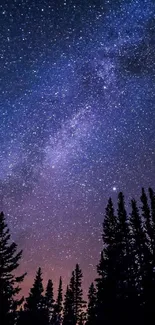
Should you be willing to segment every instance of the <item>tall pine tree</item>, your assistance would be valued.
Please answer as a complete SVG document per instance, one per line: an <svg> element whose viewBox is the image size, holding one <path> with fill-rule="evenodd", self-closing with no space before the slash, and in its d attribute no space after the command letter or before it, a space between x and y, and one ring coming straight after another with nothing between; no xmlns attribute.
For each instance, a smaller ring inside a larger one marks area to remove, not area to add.
<svg viewBox="0 0 155 325"><path fill-rule="evenodd" d="M75 269L72 273L69 286L67 289L65 297L64 308L64 319L63 324L73 324L71 325L79 324L80 320L83 320L83 311L85 306L86 308L86 304L83 299L82 280L83 275L81 270L78 264L77 263Z"/></svg>
<svg viewBox="0 0 155 325"><path fill-rule="evenodd" d="M97 295L96 311L97 313L97 324L101 325L101 324L105 323L105 290L106 272L106 265L104 256L104 252L102 250L101 254L100 261L97 267L98 278L96 279Z"/></svg>
<svg viewBox="0 0 155 325"><path fill-rule="evenodd" d="M64 298L64 302L63 317L63 325L75 325L76 323L75 315L74 310L74 296L73 292L69 286L67 286L66 293Z"/></svg>
<svg viewBox="0 0 155 325"><path fill-rule="evenodd" d="M53 283L51 279L49 279L47 284L44 300L45 309L47 314L48 319L48 323L50 324L50 320L51 320L53 314L54 304L54 300L53 287Z"/></svg>
<svg viewBox="0 0 155 325"><path fill-rule="evenodd" d="M142 218L138 209L136 201L133 199L131 202L131 209L130 222L132 242L132 251L133 263L132 276L133 274L132 283L132 308L135 322L140 322L141 324L144 318L144 313L143 315L145 299L144 289L147 277L147 266L149 255L149 249L148 249L146 233L143 226Z"/></svg>
<svg viewBox="0 0 155 325"><path fill-rule="evenodd" d="M83 276L82 271L79 266L79 264L76 264L75 271L74 270L75 278L75 294L74 298L75 300L75 313L76 323L78 323L80 321L82 312L83 312L83 309L86 305L85 301L83 299L82 281Z"/></svg>
<svg viewBox="0 0 155 325"><path fill-rule="evenodd" d="M148 202L148 199L146 194L144 188L142 188L142 193L140 198L142 203L141 209L142 211L142 215L144 220L144 224L145 226L146 232L148 236L150 244L150 250L152 249L153 245L153 238L152 223L150 209Z"/></svg>
<svg viewBox="0 0 155 325"><path fill-rule="evenodd" d="M130 231L129 222L125 206L124 196L121 191L118 195L118 206L117 213L118 217L117 234L117 287L117 301L116 308L118 317L118 321L121 325L125 323L123 322L130 323L131 309L132 304L133 288L133 258L131 242L131 235Z"/></svg>
<svg viewBox="0 0 155 325"><path fill-rule="evenodd" d="M62 278L60 277L58 289L58 293L55 305L54 306L53 316L51 321L53 325L60 325L62 322L62 316L63 304L62 306L63 302L62 289Z"/></svg>
<svg viewBox="0 0 155 325"><path fill-rule="evenodd" d="M17 246L14 242L10 243L10 232L7 226L5 218L2 211L0 214L0 325L10 325L14 324L14 320L16 313L17 307L22 303L23 299L18 300L14 297L20 292L19 282L20 283L24 280L25 274L21 276L17 277L12 273L18 268L20 259L22 255L22 251L17 252Z"/></svg>
<svg viewBox="0 0 155 325"><path fill-rule="evenodd" d="M117 219L114 212L113 204L111 198L110 198L107 205L103 223L103 236L102 234L103 242L103 250L101 254L100 264L97 266L97 270L99 277L96 279L97 283L97 324L100 324L113 322L113 317L116 317L114 310L115 310L116 302L117 266L117 242L116 244L117 236ZM113 310L113 313L110 311Z"/></svg>
<svg viewBox="0 0 155 325"><path fill-rule="evenodd" d="M99 265L97 267L98 276L97 283L97 299L96 303L97 309L97 324L111 325L115 322L120 325L140 322L142 324L153 324L155 320L155 310L154 306L155 300L155 263L154 252L155 234L154 230L155 218L155 196L153 190L149 189L151 207L149 207L147 196L143 188L141 197L142 207L142 213L141 215L135 200L131 200L131 213L129 219L126 211L124 197L123 193L119 193L118 198L118 202L117 217L115 217L112 201L109 199L103 224L103 248Z"/></svg>
<svg viewBox="0 0 155 325"><path fill-rule="evenodd" d="M40 266L37 271L33 286L30 290L29 296L26 298L25 309L25 315L27 314L28 323L30 324L34 324L41 325L47 322L48 321L47 316L47 314L45 310L44 301L43 290L44 292L43 285L42 272Z"/></svg>
<svg viewBox="0 0 155 325"><path fill-rule="evenodd" d="M155 259L155 194L152 188L149 188L149 194L151 205L151 209L150 214L151 212L152 228L152 233L153 237L152 239L153 251L153 255Z"/></svg>
<svg viewBox="0 0 155 325"><path fill-rule="evenodd" d="M91 283L88 294L88 301L87 316L87 320L86 325L96 325L97 323L97 317L96 312L97 314L96 306L97 300L96 293L96 289L94 285L94 283Z"/></svg>
<svg viewBox="0 0 155 325"><path fill-rule="evenodd" d="M146 231L147 243L149 253L147 259L147 265L145 278L144 285L144 306L145 322L148 322L149 324L153 324L155 320L155 311L154 307L155 299L155 260L154 253L155 253L154 249L155 237L153 220L154 202L154 197L153 192L150 188L149 193L151 201L151 209L148 202L148 198L146 194L144 189L142 187L142 192L141 199L142 205L141 207L145 230Z"/></svg>

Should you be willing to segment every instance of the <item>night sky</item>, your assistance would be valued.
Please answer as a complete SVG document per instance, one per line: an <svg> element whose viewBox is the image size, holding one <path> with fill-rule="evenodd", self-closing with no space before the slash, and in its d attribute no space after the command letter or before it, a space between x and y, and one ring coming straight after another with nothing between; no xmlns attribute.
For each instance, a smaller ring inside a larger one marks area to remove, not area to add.
<svg viewBox="0 0 155 325"><path fill-rule="evenodd" d="M24 251L20 271L27 271L28 275L24 282L24 292L28 291L33 280L37 267L42 266L44 279L52 278L57 289L58 276L62 275L65 286L68 281L72 270L78 261L84 273L84 289L87 290L88 286L95 276L96 265L99 260L99 255L102 245L101 233L105 206L110 195L115 201L119 190L124 191L128 201L131 197L139 195L141 187L154 187L155 181L155 6L154 0L33 0L0 0L0 11L0 164L0 208L6 214L12 237Z"/></svg>

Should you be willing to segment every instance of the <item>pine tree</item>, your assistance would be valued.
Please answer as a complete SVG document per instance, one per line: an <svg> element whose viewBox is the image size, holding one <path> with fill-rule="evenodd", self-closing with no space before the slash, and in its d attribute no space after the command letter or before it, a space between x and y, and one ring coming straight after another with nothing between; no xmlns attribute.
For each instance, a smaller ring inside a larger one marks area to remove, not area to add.
<svg viewBox="0 0 155 325"><path fill-rule="evenodd" d="M125 206L124 196L121 191L118 195L118 209L117 211L118 215L117 238L117 300L116 309L120 324L124 324L125 321L130 323L131 310L133 290L133 258L131 242L131 237L128 218Z"/></svg>
<svg viewBox="0 0 155 325"><path fill-rule="evenodd" d="M23 302L23 299L15 299L15 297L20 291L19 283L20 283L24 280L25 274L21 276L17 277L11 272L15 271L18 267L22 255L22 251L17 253L17 246L14 242L10 243L10 232L7 226L3 212L1 212L0 215L0 325L10 325L14 323L14 319L16 314L16 310L19 305Z"/></svg>
<svg viewBox="0 0 155 325"><path fill-rule="evenodd" d="M139 280L142 276L143 271L144 273L143 266L145 262L145 258L147 258L147 250L148 252L146 234L143 228L143 225L141 216L140 216L136 201L133 199L131 202L131 207L132 209L130 217L131 234L132 238L132 250L135 257L135 265L136 269L134 270L135 272L135 278L137 290L140 292L137 294L141 295L142 284L138 284Z"/></svg>
<svg viewBox="0 0 155 325"><path fill-rule="evenodd" d="M143 227L142 218L140 215L137 205L136 201L133 199L131 202L131 207L132 209L130 217L130 221L132 241L132 248L133 264L132 275L133 273L132 284L132 308L135 322L138 321L142 323L144 316L143 311L143 307L145 303L145 285L147 277L148 277L147 272L147 267L149 255L149 250L147 245L147 241L146 234Z"/></svg>
<svg viewBox="0 0 155 325"><path fill-rule="evenodd" d="M104 311L105 303L105 289L106 271L106 265L104 256L104 252L102 250L101 254L100 261L98 265L97 266L97 272L99 277L94 281L96 281L97 293L97 301L96 305L97 317L97 324L101 325L102 324L105 322L105 315Z"/></svg>
<svg viewBox="0 0 155 325"><path fill-rule="evenodd" d="M151 319L150 324L155 322L155 311L154 307L155 299L155 194L152 188L149 188L149 194L151 206L150 212L151 216L152 226L152 284L150 284L151 288L149 296L151 299L151 303L148 302L148 306L150 307L150 313Z"/></svg>
<svg viewBox="0 0 155 325"><path fill-rule="evenodd" d="M107 310L113 306L113 308L115 303L116 297L116 284L117 270L118 254L117 239L118 223L115 214L112 199L111 201L111 197L108 202L108 204L106 208L106 214L104 218L103 227L103 235L102 235L104 246L103 253L104 251L104 268L106 273L104 277L106 281L104 290L106 293L106 298L107 296L106 302L107 306L106 307Z"/></svg>
<svg viewBox="0 0 155 325"><path fill-rule="evenodd" d="M124 197L123 193L119 193L118 198L118 204L117 217L115 217L112 201L109 199L103 224L103 248L99 265L97 267L98 278L96 279L97 283L97 299L96 303L97 319L97 324L112 325L114 322L120 324L118 325L135 323L148 324L153 324L155 320L155 311L154 307L155 297L155 262L153 246L155 242L154 222L155 218L155 196L153 190L149 189L151 208L149 206L147 197L143 188L141 197L142 205L142 214L141 216L135 200L131 200L131 213L129 219L125 207Z"/></svg>
<svg viewBox="0 0 155 325"><path fill-rule="evenodd" d="M67 286L66 293L64 298L64 302L63 317L63 323L61 324L66 325L75 325L76 323L76 321L74 311L74 295L72 290Z"/></svg>
<svg viewBox="0 0 155 325"><path fill-rule="evenodd" d="M62 320L62 309L63 309L62 305L63 301L62 292L62 278L60 277L58 290L58 294L55 305L54 304L54 309L53 314L52 321L51 321L53 325L57 324L57 325L61 324Z"/></svg>
<svg viewBox="0 0 155 325"><path fill-rule="evenodd" d="M61 276L59 282L58 295L57 300L58 312L60 316L61 319L62 305L63 300L62 293L62 280Z"/></svg>
<svg viewBox="0 0 155 325"><path fill-rule="evenodd" d="M155 194L153 190L151 189L153 188L149 188L149 194L151 206L150 212L151 216L152 228L152 250L153 266L154 271L153 269L154 272L155 272ZM155 274L154 274L154 278L155 278Z"/></svg>
<svg viewBox="0 0 155 325"><path fill-rule="evenodd" d="M141 199L142 204L141 211L142 209L142 214L144 221L146 231L149 238L150 244L150 251L153 247L153 237L152 222L151 217L150 210L148 202L148 199L146 194L144 188L142 188L142 194L140 199Z"/></svg>
<svg viewBox="0 0 155 325"><path fill-rule="evenodd" d="M99 265L97 267L97 272L100 277L96 279L97 285L97 324L109 323L113 321L114 314L116 303L116 294L117 260L117 230L117 219L114 213L113 203L110 197L107 205L103 223L103 236L102 234L103 242L103 250L101 253L101 257ZM110 311L113 310L113 312Z"/></svg>
<svg viewBox="0 0 155 325"><path fill-rule="evenodd" d="M47 323L47 315L45 311L44 303L44 299L43 292L44 291L42 281L43 283L41 268L39 267L37 272L36 275L33 286L30 290L29 296L26 299L25 307L25 311L29 320L29 323L32 324L43 325L41 324Z"/></svg>
<svg viewBox="0 0 155 325"><path fill-rule="evenodd" d="M35 278L33 286L30 290L29 296L26 299L26 301L25 308L29 310L37 310L41 309L43 302L43 291L44 291L42 282L43 282L42 276L42 272L40 267L39 267L36 274L36 278Z"/></svg>
<svg viewBox="0 0 155 325"><path fill-rule="evenodd" d="M83 275L81 270L78 264L77 263L75 269L72 273L69 286L67 289L65 297L64 308L64 317L63 324L70 324L72 325L79 324L80 320L84 318L83 315L83 308L86 307L86 303L83 299L82 280Z"/></svg>
<svg viewBox="0 0 155 325"><path fill-rule="evenodd" d="M155 320L155 311L154 307L155 297L155 254L154 256L155 250L155 236L154 229L155 231L154 224L154 193L152 189L149 189L149 193L151 202L151 209L150 209L147 196L144 189L142 189L142 193L141 198L142 205L141 210L142 208L142 215L144 220L145 232L146 230L147 243L148 251L146 273L144 279L145 279L144 284L144 303L145 301L144 307L145 321L150 323L148 324L153 324Z"/></svg>
<svg viewBox="0 0 155 325"><path fill-rule="evenodd" d="M94 285L94 283L91 283L88 294L88 301L87 316L87 320L86 325L93 325L97 324L96 311L97 313L96 306L97 300L96 293L96 289Z"/></svg>
<svg viewBox="0 0 155 325"><path fill-rule="evenodd" d="M118 198L118 203L117 218L115 215L113 205L111 198L109 199L103 223L103 249L100 262L96 269L100 278L96 279L97 282L97 324L111 324L115 321L121 324L125 321L127 322L126 318L129 319L129 314L130 304L132 300L131 295L133 282L132 273L133 268L130 230L125 205L123 193L119 193Z"/></svg>
<svg viewBox="0 0 155 325"><path fill-rule="evenodd" d="M54 302L53 287L53 283L51 279L49 279L47 285L45 295L44 301L45 307L47 314L48 319L48 323L50 323L50 319L51 321L54 306Z"/></svg>
<svg viewBox="0 0 155 325"><path fill-rule="evenodd" d="M71 277L70 281L69 288L72 294L72 298L74 309L73 307L74 311L75 314L75 271L72 271Z"/></svg>
<svg viewBox="0 0 155 325"><path fill-rule="evenodd" d="M81 314L83 312L83 308L84 308L86 304L83 298L82 281L83 275L81 270L79 266L79 264L76 264L75 270L74 275L75 273L75 313L76 323L80 322Z"/></svg>
<svg viewBox="0 0 155 325"><path fill-rule="evenodd" d="M152 232L153 236L152 240L153 246L153 256L155 256L155 194L153 190L151 189L153 188L149 188L149 195L151 203L151 211L152 227Z"/></svg>
<svg viewBox="0 0 155 325"><path fill-rule="evenodd" d="M154 224L155 222L155 194L152 188L149 188L149 193L151 204L151 210L152 220Z"/></svg>

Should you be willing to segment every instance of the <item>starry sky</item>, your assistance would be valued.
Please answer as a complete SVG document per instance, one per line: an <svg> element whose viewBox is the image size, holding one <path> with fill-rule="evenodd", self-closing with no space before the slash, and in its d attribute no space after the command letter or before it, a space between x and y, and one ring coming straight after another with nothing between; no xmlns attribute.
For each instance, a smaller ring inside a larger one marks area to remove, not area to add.
<svg viewBox="0 0 155 325"><path fill-rule="evenodd" d="M152 0L1 0L0 5L0 131L0 201L1 209L6 214L12 237L24 251L20 271L29 271L23 286L26 293L32 283L37 267L42 266L45 281L51 277L57 286L58 277L62 275L65 286L75 265L78 261L84 273L84 289L87 290L88 286L95 276L96 265L99 260L99 253L102 245L101 234L105 206L110 195L115 200L119 191L122 190L128 198L139 195L141 187L154 186L155 178L155 4Z"/></svg>

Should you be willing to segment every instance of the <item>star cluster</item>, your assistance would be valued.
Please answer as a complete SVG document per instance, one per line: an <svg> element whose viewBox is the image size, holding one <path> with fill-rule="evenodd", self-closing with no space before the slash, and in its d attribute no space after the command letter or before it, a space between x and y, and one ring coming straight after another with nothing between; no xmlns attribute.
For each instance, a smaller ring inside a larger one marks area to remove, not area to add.
<svg viewBox="0 0 155 325"><path fill-rule="evenodd" d="M0 197L1 209L7 214L8 222L15 240L24 250L21 269L29 271L25 284L25 293L32 282L36 269L39 265L43 268L45 280L52 276L54 281L58 281L58 276L63 275L65 285L76 262L80 263L85 277L84 284L85 291L94 277L101 247L101 235L105 204L109 196L116 198L119 190L123 190L129 198L139 193L142 186L154 186L155 178L155 29L155 5L153 0L59 0L55 1L41 0L7 0L0 3L1 39L0 56L0 114L1 118L0 139Z"/></svg>

